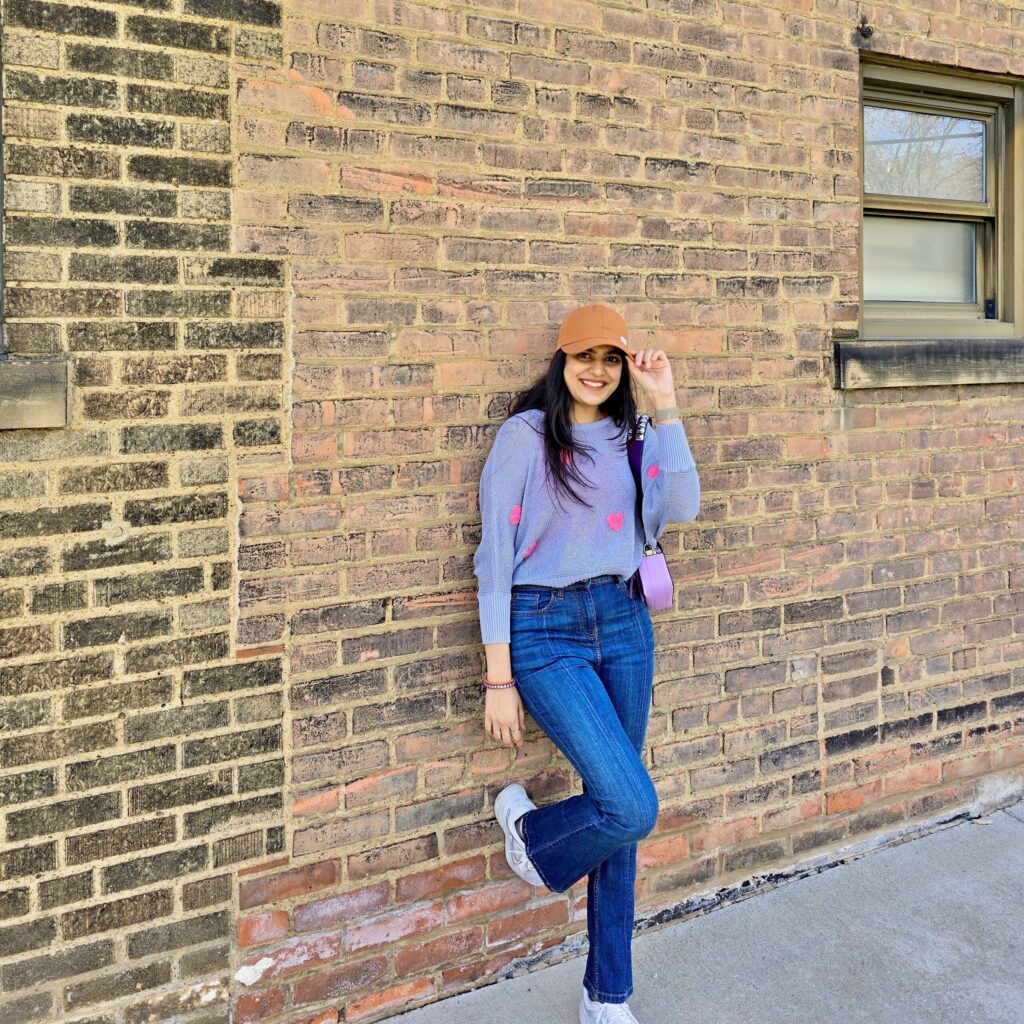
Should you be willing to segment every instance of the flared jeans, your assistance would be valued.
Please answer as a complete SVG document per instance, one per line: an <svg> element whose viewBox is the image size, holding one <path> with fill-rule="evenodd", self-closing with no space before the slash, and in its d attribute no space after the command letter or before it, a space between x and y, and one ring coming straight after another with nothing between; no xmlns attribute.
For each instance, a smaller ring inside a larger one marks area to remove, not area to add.
<svg viewBox="0 0 1024 1024"><path fill-rule="evenodd" d="M624 1003L633 992L631 945L633 929L637 842L655 827L659 798L641 757L652 694L653 670L653 633L649 613L642 599L618 576L602 576L561 588L522 586L512 590L511 621L511 663L524 707L582 777L583 793L529 811L521 821L527 853L548 889L561 893L586 875L589 950L583 983L592 1000Z"/></svg>

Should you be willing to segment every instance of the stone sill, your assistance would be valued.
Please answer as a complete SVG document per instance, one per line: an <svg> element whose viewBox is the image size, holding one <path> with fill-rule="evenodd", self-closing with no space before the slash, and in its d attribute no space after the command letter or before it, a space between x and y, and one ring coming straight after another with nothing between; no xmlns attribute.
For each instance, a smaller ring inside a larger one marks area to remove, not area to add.
<svg viewBox="0 0 1024 1024"><path fill-rule="evenodd" d="M15 359L0 357L0 430L64 427L68 421L68 381L67 362L63 360Z"/></svg>
<svg viewBox="0 0 1024 1024"><path fill-rule="evenodd" d="M833 388L844 389L925 386L933 385L988 384L1024 382L1024 338L975 339L971 338L866 340L858 338L844 339L834 338L833 343Z"/></svg>

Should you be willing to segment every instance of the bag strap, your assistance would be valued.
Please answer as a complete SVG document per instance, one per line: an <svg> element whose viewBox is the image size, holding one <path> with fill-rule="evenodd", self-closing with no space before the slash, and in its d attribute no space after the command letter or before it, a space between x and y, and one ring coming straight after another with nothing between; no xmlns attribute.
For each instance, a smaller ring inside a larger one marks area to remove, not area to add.
<svg viewBox="0 0 1024 1024"><path fill-rule="evenodd" d="M647 535L647 530L643 515L642 463L643 458L644 440L650 421L650 417L642 414L637 417L627 445L628 460L636 488L636 510L644 535L645 549L654 545Z"/></svg>

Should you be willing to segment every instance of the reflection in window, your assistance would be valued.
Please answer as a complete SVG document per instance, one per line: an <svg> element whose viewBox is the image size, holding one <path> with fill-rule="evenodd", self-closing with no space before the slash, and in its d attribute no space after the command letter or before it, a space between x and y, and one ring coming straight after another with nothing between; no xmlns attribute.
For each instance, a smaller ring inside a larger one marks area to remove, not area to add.
<svg viewBox="0 0 1024 1024"><path fill-rule="evenodd" d="M986 202L985 178L986 122L977 119L935 115L881 106L864 106L864 190L871 193L939 199Z"/></svg>

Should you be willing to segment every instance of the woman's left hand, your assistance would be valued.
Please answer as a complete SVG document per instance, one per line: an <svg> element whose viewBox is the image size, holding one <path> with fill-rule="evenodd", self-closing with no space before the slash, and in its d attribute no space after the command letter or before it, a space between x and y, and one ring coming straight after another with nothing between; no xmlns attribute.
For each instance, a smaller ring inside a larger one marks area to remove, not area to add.
<svg viewBox="0 0 1024 1024"><path fill-rule="evenodd" d="M629 373L645 395L652 400L666 400L669 405L675 404L675 390L671 366L668 358L663 350L643 349L629 354L626 361Z"/></svg>

